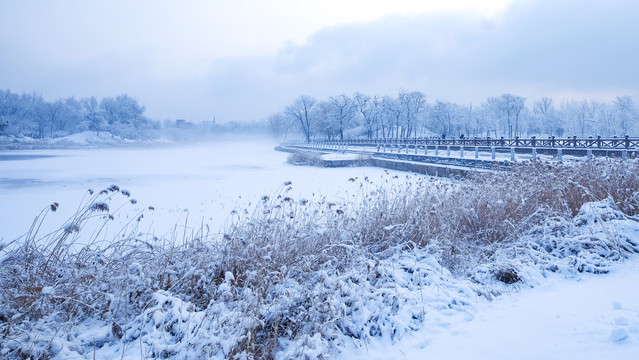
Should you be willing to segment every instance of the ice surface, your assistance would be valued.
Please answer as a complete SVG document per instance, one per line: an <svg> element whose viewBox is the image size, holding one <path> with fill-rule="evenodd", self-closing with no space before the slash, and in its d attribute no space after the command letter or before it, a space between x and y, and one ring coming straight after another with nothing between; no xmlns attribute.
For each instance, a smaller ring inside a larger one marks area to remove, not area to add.
<svg viewBox="0 0 639 360"><path fill-rule="evenodd" d="M132 216L152 205L155 211L145 213L141 229L152 232L161 237L177 228L208 226L211 232L217 232L224 227L234 209L241 210L257 202L264 195L271 196L282 189L283 182L291 181L293 189L290 194L295 200L310 199L320 195L339 199L350 189L356 190L356 185L348 182L349 178L369 176L373 180L384 174L384 170L376 168L343 168L331 169L293 166L286 163L288 154L274 151L275 143L255 141L251 142L220 142L178 146L174 145L117 149L0 151L0 155L46 155L55 157L0 161L0 239L11 240L27 232L36 216L53 202L61 204L56 213L49 213L42 232L54 230L73 214L89 188L98 191L114 183L130 191L137 203L135 207L128 206L122 209L118 224L126 224L128 216ZM117 228L118 222L111 227Z"/></svg>

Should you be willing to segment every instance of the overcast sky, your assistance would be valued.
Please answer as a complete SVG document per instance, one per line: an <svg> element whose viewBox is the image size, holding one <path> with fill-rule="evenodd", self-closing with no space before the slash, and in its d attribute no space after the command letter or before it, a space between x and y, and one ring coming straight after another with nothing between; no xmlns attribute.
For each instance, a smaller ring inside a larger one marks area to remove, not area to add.
<svg viewBox="0 0 639 360"><path fill-rule="evenodd" d="M196 121L216 119L221 122L258 120L282 109L297 96L304 93L321 99L343 93L396 94L399 89L421 90L429 101L442 100L479 103L489 96L511 93L527 97L530 102L544 96L609 100L618 95L632 95L639 102L639 0L449 0L445 1L307 0L166 1L154 0L65 1L55 0L0 0L0 87L15 92L37 92L51 100L63 97L110 96L126 93L146 105L147 115L157 120L181 118Z"/></svg>

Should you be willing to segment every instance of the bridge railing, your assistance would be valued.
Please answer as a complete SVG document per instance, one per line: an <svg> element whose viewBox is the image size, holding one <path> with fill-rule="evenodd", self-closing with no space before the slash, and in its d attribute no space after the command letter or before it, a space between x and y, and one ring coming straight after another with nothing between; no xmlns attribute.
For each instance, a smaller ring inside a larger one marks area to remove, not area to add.
<svg viewBox="0 0 639 360"><path fill-rule="evenodd" d="M639 148L639 138L632 138L626 135L625 137L602 138L601 136L584 138L570 137L558 137L538 138L534 137L528 138L471 138L456 139L426 138L384 139L379 138L373 139L353 139L321 141L322 143L341 146L374 146L389 145L412 146L433 146L437 145L450 146L460 146L469 147L473 146L486 147L507 147L572 148L624 149Z"/></svg>

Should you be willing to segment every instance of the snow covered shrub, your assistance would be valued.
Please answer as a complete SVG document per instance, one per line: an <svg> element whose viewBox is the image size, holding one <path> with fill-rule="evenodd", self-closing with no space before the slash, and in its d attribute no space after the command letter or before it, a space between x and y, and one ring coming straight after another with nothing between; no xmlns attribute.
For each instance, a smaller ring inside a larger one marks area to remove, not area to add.
<svg viewBox="0 0 639 360"><path fill-rule="evenodd" d="M323 163L321 156L321 153L313 151L295 151L288 156L287 161L289 164L296 165L304 165L321 166Z"/></svg>

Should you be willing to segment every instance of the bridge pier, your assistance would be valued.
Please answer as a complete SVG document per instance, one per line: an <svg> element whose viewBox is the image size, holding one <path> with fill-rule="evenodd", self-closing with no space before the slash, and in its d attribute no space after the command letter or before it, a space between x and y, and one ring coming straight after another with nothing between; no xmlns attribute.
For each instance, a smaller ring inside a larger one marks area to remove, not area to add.
<svg viewBox="0 0 639 360"><path fill-rule="evenodd" d="M558 147L557 152L558 161L563 161L563 149Z"/></svg>
<svg viewBox="0 0 639 360"><path fill-rule="evenodd" d="M475 159L478 159L479 157L479 147L477 146L475 146Z"/></svg>
<svg viewBox="0 0 639 360"><path fill-rule="evenodd" d="M496 158L496 148L497 147L493 146L491 148L491 156L492 160L495 160Z"/></svg>
<svg viewBox="0 0 639 360"><path fill-rule="evenodd" d="M510 148L511 152L511 161L514 162L516 161L515 154L515 148L512 147Z"/></svg>

